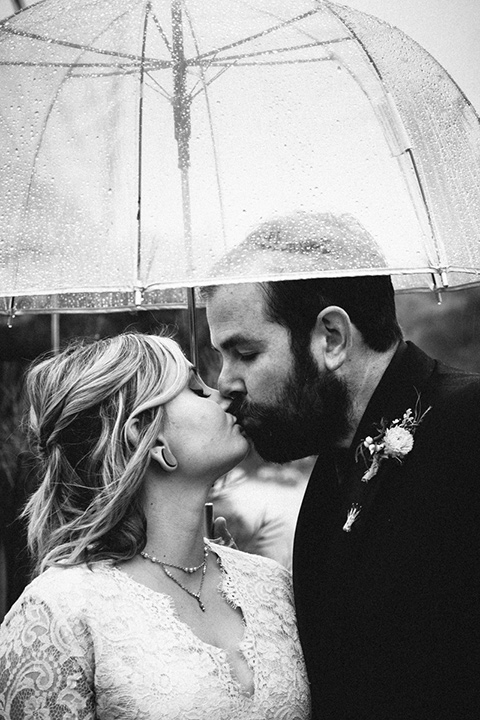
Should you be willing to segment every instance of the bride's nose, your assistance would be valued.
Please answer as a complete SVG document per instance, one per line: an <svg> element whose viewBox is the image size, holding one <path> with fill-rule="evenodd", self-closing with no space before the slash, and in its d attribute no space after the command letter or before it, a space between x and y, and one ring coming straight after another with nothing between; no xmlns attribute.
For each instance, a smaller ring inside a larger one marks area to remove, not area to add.
<svg viewBox="0 0 480 720"><path fill-rule="evenodd" d="M224 398L219 391L213 388L209 388L208 391L210 395L210 399L214 401L218 404L224 409L228 406L229 402L227 398Z"/></svg>
<svg viewBox="0 0 480 720"><path fill-rule="evenodd" d="M211 398L226 412L231 403L231 398L226 397L221 394L218 390L212 390Z"/></svg>

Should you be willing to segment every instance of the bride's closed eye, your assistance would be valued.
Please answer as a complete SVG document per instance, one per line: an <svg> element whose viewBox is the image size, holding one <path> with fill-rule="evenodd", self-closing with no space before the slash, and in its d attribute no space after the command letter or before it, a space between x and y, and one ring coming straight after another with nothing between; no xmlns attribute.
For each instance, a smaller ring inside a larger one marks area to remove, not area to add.
<svg viewBox="0 0 480 720"><path fill-rule="evenodd" d="M210 394L205 393L203 389L204 388L194 387L189 388L194 392L197 396L205 398L209 398L210 396Z"/></svg>
<svg viewBox="0 0 480 720"><path fill-rule="evenodd" d="M198 396L201 397L206 398L210 397L210 393L206 392L206 388L199 376L196 368L192 368L191 371L189 386L192 391Z"/></svg>

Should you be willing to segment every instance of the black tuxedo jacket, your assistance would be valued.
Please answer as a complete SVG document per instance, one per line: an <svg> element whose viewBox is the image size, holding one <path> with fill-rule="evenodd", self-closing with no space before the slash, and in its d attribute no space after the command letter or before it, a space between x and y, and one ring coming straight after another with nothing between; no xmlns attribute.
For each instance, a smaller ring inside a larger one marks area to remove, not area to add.
<svg viewBox="0 0 480 720"><path fill-rule="evenodd" d="M314 716L326 720L417 720L438 718L479 720L480 710L480 376L456 371L428 357L411 343L402 343L373 395L360 424L350 451L343 457L327 448L323 449L312 473L300 513L295 540L293 574L299 628L312 690ZM383 418L389 423L415 407L418 397L422 412L431 407L416 431L413 448L401 463L393 459L384 460L377 475L366 484L360 480L366 464L355 460L355 448L365 437L376 435L375 427ZM355 502L363 508L348 533L342 529L350 507Z"/></svg>

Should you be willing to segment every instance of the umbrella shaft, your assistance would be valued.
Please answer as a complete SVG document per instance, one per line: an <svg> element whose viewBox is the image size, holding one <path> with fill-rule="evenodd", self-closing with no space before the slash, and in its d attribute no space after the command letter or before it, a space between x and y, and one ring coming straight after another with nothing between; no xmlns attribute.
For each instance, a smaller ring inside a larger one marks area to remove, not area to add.
<svg viewBox="0 0 480 720"><path fill-rule="evenodd" d="M178 160L180 169L188 167L190 163L189 148L189 140L191 132L191 119L190 104L191 100L186 89L186 64L184 52L182 11L180 1L172 0L172 33L173 41L172 46L174 95L173 99L174 131L178 146Z"/></svg>

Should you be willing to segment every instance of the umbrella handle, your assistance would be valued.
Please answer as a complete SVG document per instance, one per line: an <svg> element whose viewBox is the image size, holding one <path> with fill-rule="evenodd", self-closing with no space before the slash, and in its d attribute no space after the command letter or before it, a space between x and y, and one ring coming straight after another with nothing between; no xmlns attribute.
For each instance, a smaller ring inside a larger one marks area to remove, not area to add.
<svg viewBox="0 0 480 720"><path fill-rule="evenodd" d="M205 512L206 534L209 539L214 538L214 533L213 510L213 503L205 503Z"/></svg>
<svg viewBox="0 0 480 720"><path fill-rule="evenodd" d="M196 313L195 290L194 288L187 288L188 313L189 331L190 353L190 360L195 367L198 367L198 343L196 323Z"/></svg>

